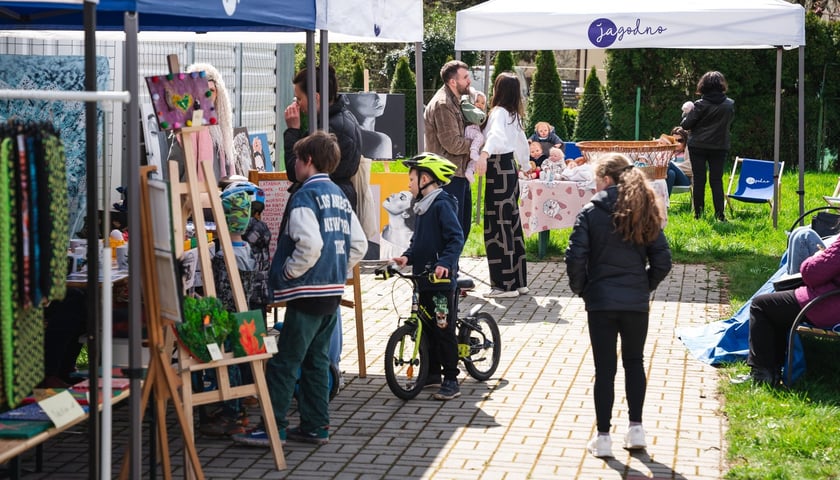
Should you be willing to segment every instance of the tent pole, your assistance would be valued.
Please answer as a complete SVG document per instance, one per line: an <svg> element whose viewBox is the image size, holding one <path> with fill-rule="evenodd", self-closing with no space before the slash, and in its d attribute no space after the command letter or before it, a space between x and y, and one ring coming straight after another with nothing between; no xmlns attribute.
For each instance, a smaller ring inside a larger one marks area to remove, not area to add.
<svg viewBox="0 0 840 480"><path fill-rule="evenodd" d="M321 77L319 80L321 86L320 107L320 119L319 124L322 130L329 131L329 108L330 103L329 80L329 48L328 31L322 29L320 32L320 55Z"/></svg>
<svg viewBox="0 0 840 480"><path fill-rule="evenodd" d="M85 102L86 154L87 210L88 263L87 286L87 306L88 310L87 339L90 381L95 387L98 383L99 347L96 343L100 340L99 331L101 326L100 293L98 285L99 276L98 233L97 148L97 102ZM97 91L96 46L95 38L96 22L96 3L86 0L83 7L84 23L84 35L85 91ZM89 416L88 428L89 444L89 479L100 479L100 439L99 435L100 415L94 407ZM91 388L89 394L90 405L99 405L98 397L100 393L97 388Z"/></svg>
<svg viewBox="0 0 840 480"><path fill-rule="evenodd" d="M774 229L778 227L779 187L779 163L780 141L781 94L782 55L783 50L782 47L777 47L776 64L776 83L775 96L774 129L774 151L773 155L774 165L774 198L772 211L773 225Z"/></svg>
<svg viewBox="0 0 840 480"><path fill-rule="evenodd" d="M487 103L489 101L490 75L490 51L486 51L485 54L484 71L483 88L483 92L485 95Z"/></svg>
<svg viewBox="0 0 840 480"><path fill-rule="evenodd" d="M124 167L127 172L127 183L129 187L126 193L127 204L135 207L128 210L128 221L129 233L134 232L130 239L131 246L129 250L129 272L141 272L142 239L138 206L140 197L138 188L140 159L139 134L140 130L138 93L139 89L138 70L138 12L124 12L124 28L126 39L124 44L125 72L124 78L125 88L130 94L125 117L126 128L124 131L127 147ZM139 393L141 389L140 381L143 375L141 360L142 321L141 310L141 274L129 276L129 298L132 300L129 305L129 365L130 391ZM129 478L136 480L141 478L142 440L142 426L141 395L135 394L129 396L130 417L129 450ZM165 411L157 413L163 415Z"/></svg>
<svg viewBox="0 0 840 480"><path fill-rule="evenodd" d="M799 188L797 193L799 194L799 211L800 217L804 212L804 197L805 191L804 184L805 156L804 148L805 144L805 137L804 118L803 114L805 107L804 103L805 99L805 85L804 81L805 61L805 57L804 46L799 46L798 51L798 156L799 178Z"/></svg>
<svg viewBox="0 0 840 480"><path fill-rule="evenodd" d="M415 73L416 91L415 98L416 108L417 142L417 153L425 151L424 144L425 139L424 110L424 96L423 67L422 42L415 42Z"/></svg>
<svg viewBox="0 0 840 480"><path fill-rule="evenodd" d="M306 31L306 54L307 82L311 107L314 96L316 82L315 59L315 31ZM318 124L317 114L310 113L307 117L309 125L309 133L314 133L317 129L317 122Z"/></svg>

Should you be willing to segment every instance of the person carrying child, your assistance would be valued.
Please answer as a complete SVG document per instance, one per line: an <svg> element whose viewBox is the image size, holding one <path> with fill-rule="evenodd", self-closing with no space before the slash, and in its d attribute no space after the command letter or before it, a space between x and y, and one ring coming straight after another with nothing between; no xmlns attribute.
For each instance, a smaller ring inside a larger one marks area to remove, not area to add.
<svg viewBox="0 0 840 480"><path fill-rule="evenodd" d="M475 179L475 168L476 162L480 157L480 149L484 142L484 137L481 129L486 119L486 97L483 92L470 88L470 95L466 95L462 96L460 106L466 124L464 137L471 140L470 155L470 160L465 168L465 177L472 184Z"/></svg>
<svg viewBox="0 0 840 480"><path fill-rule="evenodd" d="M440 386L439 390L434 394L434 399L446 401L460 396L458 381L458 350L455 328L456 319L455 300L459 259L464 243L464 235L457 218L457 204L455 199L439 187L448 184L457 167L449 160L432 153L425 152L403 162L409 169L409 188L416 201L414 208L416 215L414 232L409 248L400 256L391 260L400 267L412 265L413 274L417 275L432 268L434 277L438 279L449 278L450 282L434 283L425 279L418 284L420 307L435 313L436 323L425 330L430 333L429 372L425 387Z"/></svg>
<svg viewBox="0 0 840 480"><path fill-rule="evenodd" d="M367 247L367 238L353 210L351 203L329 176L340 163L340 151L334 134L318 131L297 141L294 146L296 179L303 184L289 199L288 215L283 217L275 255L270 268L269 282L274 291L274 300L287 302L283 327L278 338L278 352L268 362L265 375L281 441L288 439L324 445L329 442L329 353L330 339L337 321L336 311L339 305L348 273L364 255ZM298 370L300 394L306 401L299 402L300 426L288 429L287 413L294 394ZM269 442L263 432L263 441L250 443L269 447Z"/></svg>

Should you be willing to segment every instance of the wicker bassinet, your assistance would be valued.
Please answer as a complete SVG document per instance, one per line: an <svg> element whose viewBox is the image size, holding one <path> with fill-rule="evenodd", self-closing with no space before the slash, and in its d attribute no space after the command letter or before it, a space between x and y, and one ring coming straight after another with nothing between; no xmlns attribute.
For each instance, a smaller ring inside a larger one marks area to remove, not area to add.
<svg viewBox="0 0 840 480"><path fill-rule="evenodd" d="M677 143L665 144L655 141L620 141L606 140L604 141L581 141L576 144L581 151L587 162L592 162L601 154L612 152L624 154L650 179L666 179L669 162L673 156L673 152L677 147Z"/></svg>

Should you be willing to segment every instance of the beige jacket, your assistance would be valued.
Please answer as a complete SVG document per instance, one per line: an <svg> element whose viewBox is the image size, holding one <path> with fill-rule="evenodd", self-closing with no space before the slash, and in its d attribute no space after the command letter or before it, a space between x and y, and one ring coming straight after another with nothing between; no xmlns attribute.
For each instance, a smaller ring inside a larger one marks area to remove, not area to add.
<svg viewBox="0 0 840 480"><path fill-rule="evenodd" d="M426 106L424 113L425 137L425 150L444 156L451 161L458 167L455 176L463 177L465 168L470 159L469 155L470 151L471 140L465 137L465 123L460 107L460 101L445 84L435 94Z"/></svg>

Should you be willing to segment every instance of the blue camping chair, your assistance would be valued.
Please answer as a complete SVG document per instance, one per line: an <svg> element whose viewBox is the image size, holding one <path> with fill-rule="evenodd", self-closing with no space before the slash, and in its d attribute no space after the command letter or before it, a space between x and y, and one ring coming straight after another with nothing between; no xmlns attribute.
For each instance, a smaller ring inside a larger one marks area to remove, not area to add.
<svg viewBox="0 0 840 480"><path fill-rule="evenodd" d="M784 166L784 162L780 160L778 176L774 181L774 161L760 160L736 157L726 195L726 202L729 206L730 212L732 212L732 199L748 203L767 203L772 209L774 192L774 184L779 185ZM739 164L742 166L738 181L737 191L731 193Z"/></svg>
<svg viewBox="0 0 840 480"><path fill-rule="evenodd" d="M565 158L570 159L575 159L582 156L582 154L580 150L577 146L575 142L564 142L564 150Z"/></svg>

